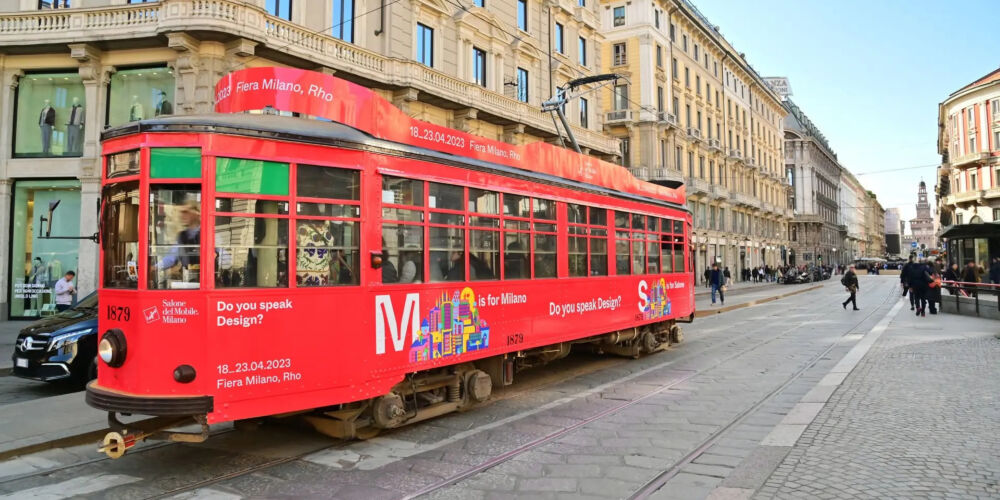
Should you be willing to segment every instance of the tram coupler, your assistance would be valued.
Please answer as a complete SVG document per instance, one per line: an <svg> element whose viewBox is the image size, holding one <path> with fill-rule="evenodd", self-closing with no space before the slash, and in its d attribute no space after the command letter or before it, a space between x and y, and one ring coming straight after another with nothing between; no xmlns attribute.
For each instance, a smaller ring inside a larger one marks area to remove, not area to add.
<svg viewBox="0 0 1000 500"><path fill-rule="evenodd" d="M203 415L175 417L158 417L126 424L119 421L115 412L108 412L108 422L110 431L106 434L98 451L106 454L109 458L116 459L124 455L127 450L147 439L156 439L177 442L184 442L195 443L205 441L209 436L209 427L207 423L207 417ZM185 432L166 432L167 429L192 424L191 420L201 425L201 431L197 433Z"/></svg>

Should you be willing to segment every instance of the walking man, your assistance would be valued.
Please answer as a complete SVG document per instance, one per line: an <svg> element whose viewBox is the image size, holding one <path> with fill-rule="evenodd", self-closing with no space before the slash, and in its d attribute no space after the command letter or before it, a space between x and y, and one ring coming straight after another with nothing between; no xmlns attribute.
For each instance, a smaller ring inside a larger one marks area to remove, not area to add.
<svg viewBox="0 0 1000 500"><path fill-rule="evenodd" d="M716 294L718 291L722 305L724 305L724 278L723 274L720 270L717 263L712 265L709 279L711 290L712 304L715 305L716 299Z"/></svg>
<svg viewBox="0 0 1000 500"><path fill-rule="evenodd" d="M852 304L855 311L859 310L856 301L856 294L859 288L859 284L856 275L854 266L852 265L844 275L841 282L847 289L850 294L847 300L842 303L842 306L845 310L848 303Z"/></svg>

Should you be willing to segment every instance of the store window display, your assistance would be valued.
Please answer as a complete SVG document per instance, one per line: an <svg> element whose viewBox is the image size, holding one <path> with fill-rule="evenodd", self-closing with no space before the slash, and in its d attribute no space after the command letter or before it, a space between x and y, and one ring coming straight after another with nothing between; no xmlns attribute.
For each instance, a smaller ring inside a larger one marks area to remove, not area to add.
<svg viewBox="0 0 1000 500"><path fill-rule="evenodd" d="M81 156L83 151L83 137L85 125L85 104L84 89L81 79L77 73L35 73L24 75L19 81L17 89L17 112L16 116L14 157L42 157Z"/></svg>
<svg viewBox="0 0 1000 500"><path fill-rule="evenodd" d="M80 183L73 180L31 180L15 182L12 218L11 259L10 296L10 316L14 318L34 318L55 314L57 309L54 285L67 271L78 269L78 251L81 240L48 239L39 236L40 232L55 236L80 236ZM51 221L51 229L47 222L42 223L42 218Z"/></svg>
<svg viewBox="0 0 1000 500"><path fill-rule="evenodd" d="M106 125L114 126L173 113L174 94L176 86L173 71L167 67L156 67L152 68L130 69L119 70L113 74L109 89L109 110Z"/></svg>

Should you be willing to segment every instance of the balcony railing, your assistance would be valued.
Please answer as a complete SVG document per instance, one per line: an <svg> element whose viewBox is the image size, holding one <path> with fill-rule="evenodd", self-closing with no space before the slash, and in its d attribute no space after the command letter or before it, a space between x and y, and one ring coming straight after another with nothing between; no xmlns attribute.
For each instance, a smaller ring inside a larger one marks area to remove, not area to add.
<svg viewBox="0 0 1000 500"><path fill-rule="evenodd" d="M659 111L658 114L658 121L665 124L675 127L677 126L677 119L675 115L671 113L663 111Z"/></svg>
<svg viewBox="0 0 1000 500"><path fill-rule="evenodd" d="M733 159L739 160L742 159L742 153L740 149L730 149L728 156Z"/></svg>
<svg viewBox="0 0 1000 500"><path fill-rule="evenodd" d="M656 168L651 170L650 176L650 180L665 180L681 182L685 181L683 174L678 170L667 168Z"/></svg>
<svg viewBox="0 0 1000 500"><path fill-rule="evenodd" d="M692 195L709 195L712 193L710 184L705 180L695 177L688 177L684 180L687 186L687 194Z"/></svg>
<svg viewBox="0 0 1000 500"><path fill-rule="evenodd" d="M756 161L753 157L749 157L745 159L745 164L749 167L755 167L756 165Z"/></svg>
<svg viewBox="0 0 1000 500"><path fill-rule="evenodd" d="M981 152L983 153L972 153L957 157L950 163L954 167L972 166L970 164L985 162L989 159L989 153Z"/></svg>
<svg viewBox="0 0 1000 500"><path fill-rule="evenodd" d="M702 139L701 132L699 129L692 127L688 127L687 132L688 135L692 140L699 141Z"/></svg>
<svg viewBox="0 0 1000 500"><path fill-rule="evenodd" d="M628 169L632 174L635 177L642 180L648 180L650 177L650 169L643 167L634 167Z"/></svg>
<svg viewBox="0 0 1000 500"><path fill-rule="evenodd" d="M731 195L730 191L725 187L716 183L711 186L712 190L712 194L718 198L725 200L729 199Z"/></svg>
<svg viewBox="0 0 1000 500"><path fill-rule="evenodd" d="M63 9L0 14L0 47L30 46L43 41L49 44L99 42L113 46L115 40L161 37L173 32L197 31L223 33L259 42L264 46L310 62L393 87L409 87L457 104L483 110L504 120L520 123L539 130L553 131L551 117L536 107L428 67L412 60L389 57L270 15L264 9L236 0L162 0L158 2L103 7ZM606 153L617 153L618 140L595 130L573 126L573 132L582 146Z"/></svg>
<svg viewBox="0 0 1000 500"><path fill-rule="evenodd" d="M622 122L627 122L632 121L633 114L631 110L614 110L606 113L605 124L608 125L617 123Z"/></svg>
<svg viewBox="0 0 1000 500"><path fill-rule="evenodd" d="M719 139L715 138L709 138L707 142L708 148L713 150L720 151L721 151L721 148Z"/></svg>

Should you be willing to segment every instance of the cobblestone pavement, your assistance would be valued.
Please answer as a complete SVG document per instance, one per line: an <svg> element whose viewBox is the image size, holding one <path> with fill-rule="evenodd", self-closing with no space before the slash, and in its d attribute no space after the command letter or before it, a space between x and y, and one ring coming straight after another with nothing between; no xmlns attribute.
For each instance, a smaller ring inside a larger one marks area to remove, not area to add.
<svg viewBox="0 0 1000 500"><path fill-rule="evenodd" d="M761 446L786 419L799 416L799 407L884 317L897 298L894 278L862 277L861 312L841 310L842 289L835 285L776 301L705 318L685 327L685 344L638 360L603 361L600 370L578 372L561 380L527 390L509 389L485 407L424 422L363 442L332 443L312 433L269 430L226 433L199 445L171 445L143 450L112 462L104 461L56 470L44 476L5 475L0 463L0 498L48 494L51 490L101 498L142 498L180 493L176 498L300 497L396 499L427 491L425 498L621 498L630 496L666 471L669 479L651 498L702 498L733 493L746 498L764 483L793 447ZM785 486L776 473L767 484L777 494ZM481 464L490 465L460 480L455 476ZM45 470L25 460L18 463L19 470ZM925 325L940 324L944 318L927 318ZM62 465L64 454L47 458ZM986 455L980 460L986 464L999 462ZM851 472L852 462L838 469Z"/></svg>
<svg viewBox="0 0 1000 500"><path fill-rule="evenodd" d="M905 307L815 419L755 498L1000 498L1000 342L993 336L1000 328L996 321L948 315L915 318Z"/></svg>

